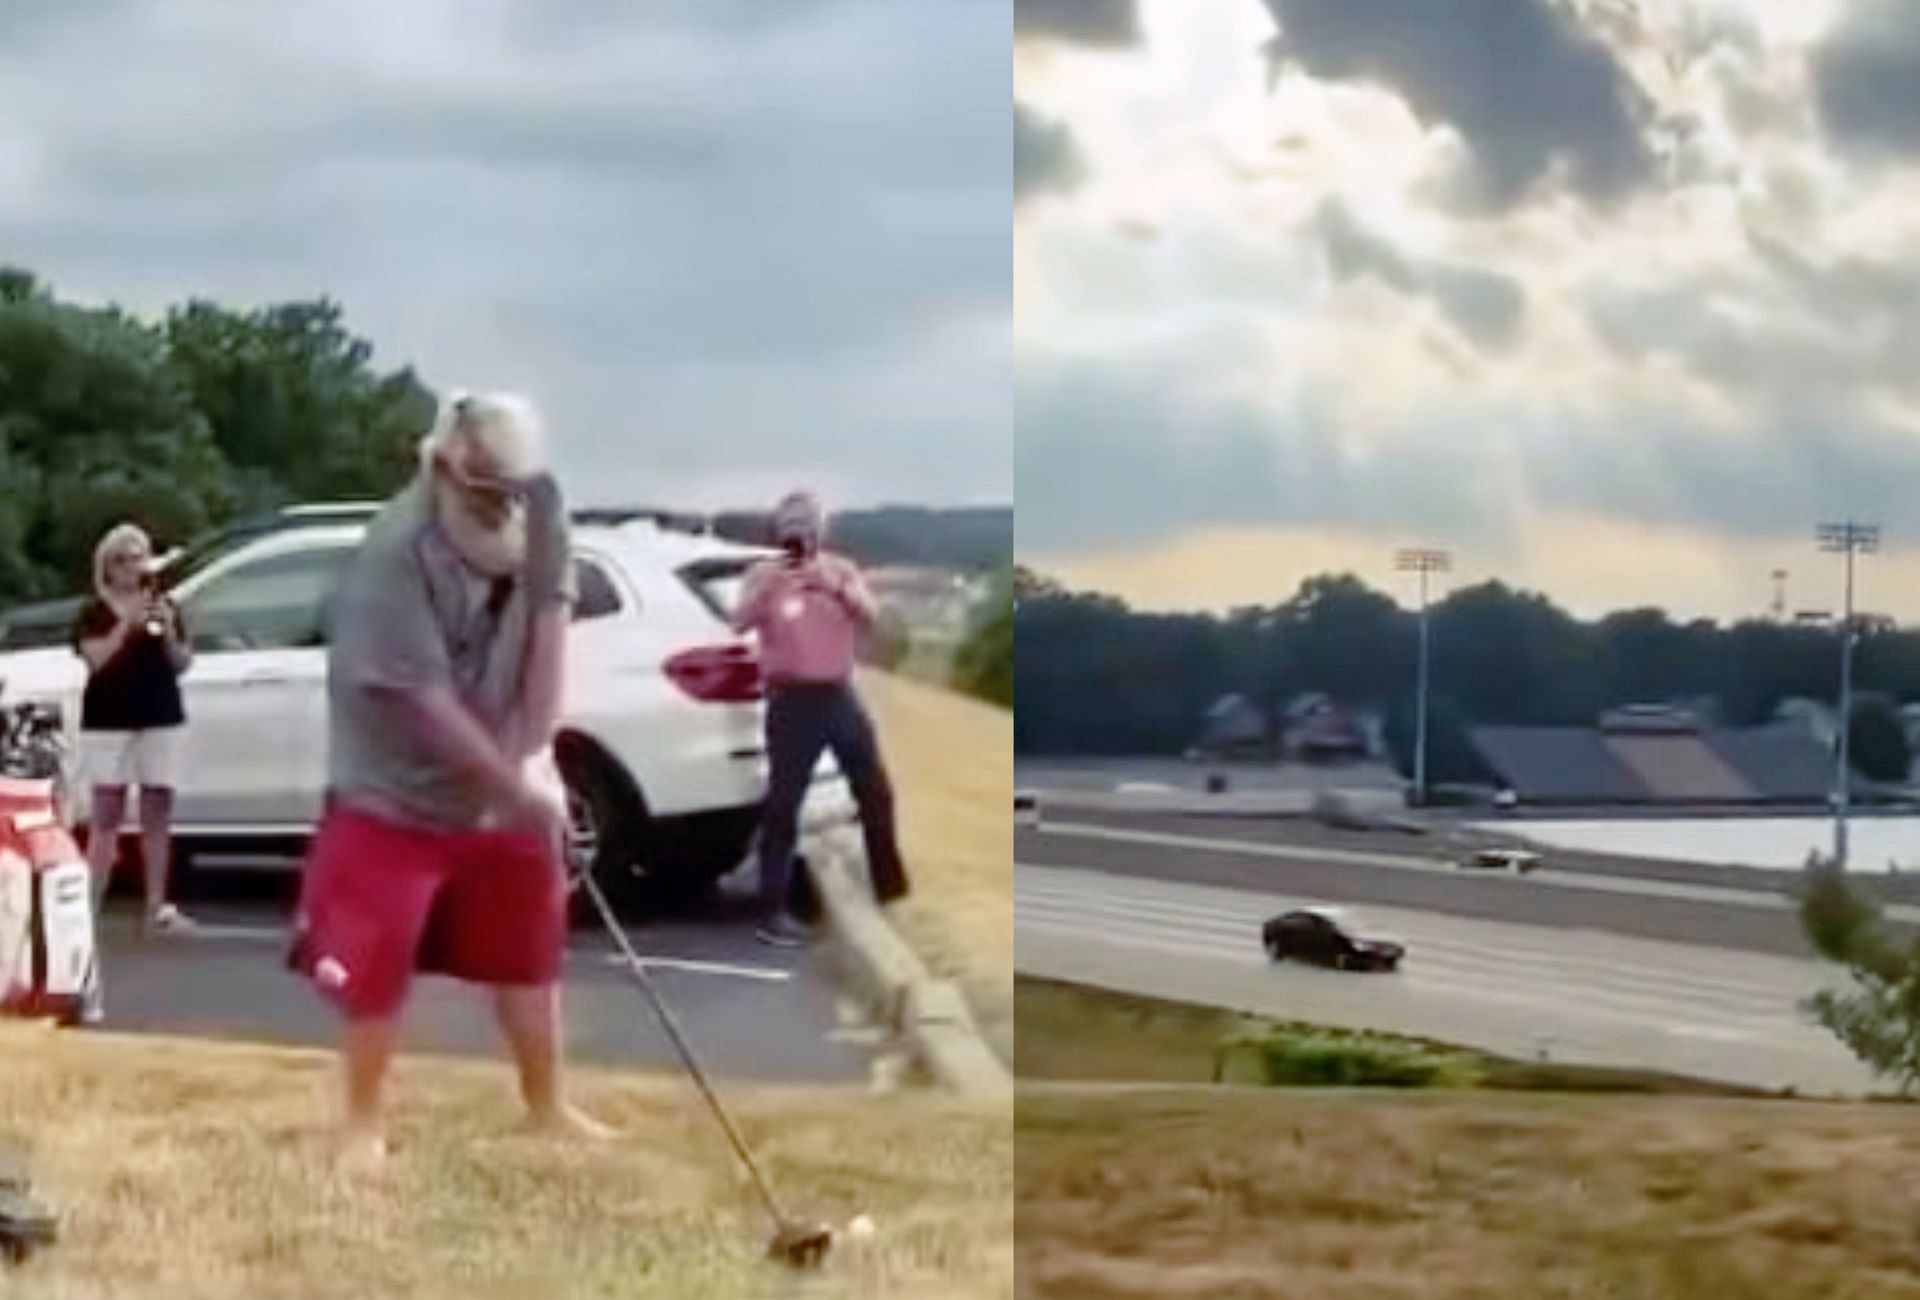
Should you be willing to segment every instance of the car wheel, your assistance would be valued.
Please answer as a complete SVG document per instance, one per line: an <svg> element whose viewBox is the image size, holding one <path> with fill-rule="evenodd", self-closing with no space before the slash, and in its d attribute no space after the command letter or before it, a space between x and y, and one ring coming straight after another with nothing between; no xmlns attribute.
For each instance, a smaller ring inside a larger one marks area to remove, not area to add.
<svg viewBox="0 0 1920 1300"><path fill-rule="evenodd" d="M555 752L567 792L568 822L565 864L576 917L595 917L596 911L578 884L580 876L589 871L616 910L626 909L639 899L641 842L646 817L642 801L621 769L590 743L563 737Z"/></svg>

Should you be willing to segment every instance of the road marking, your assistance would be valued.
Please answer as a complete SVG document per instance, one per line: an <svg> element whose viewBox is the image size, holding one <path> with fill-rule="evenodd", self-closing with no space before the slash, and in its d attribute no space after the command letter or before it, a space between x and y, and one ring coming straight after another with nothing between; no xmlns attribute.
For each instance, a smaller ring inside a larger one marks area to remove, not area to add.
<svg viewBox="0 0 1920 1300"><path fill-rule="evenodd" d="M789 982L792 978L791 972L768 967L685 959L643 957L638 960L643 967L651 969L665 969L731 976L768 982ZM604 954L604 964L624 968L628 965L627 959L620 953Z"/></svg>
<svg viewBox="0 0 1920 1300"><path fill-rule="evenodd" d="M1324 864L1351 864L1477 880L1517 889L1540 889L1664 898L1774 911L1796 910L1797 901L1783 893L1550 869L1527 877L1493 872L1468 872L1443 859L1341 849L1311 847L1127 829L1079 823L1050 822L1041 827L1039 834ZM1920 906L1895 904L1883 909L1887 919L1906 923L1920 923Z"/></svg>
<svg viewBox="0 0 1920 1300"><path fill-rule="evenodd" d="M1751 992L1751 982L1724 976L1726 962L1710 954L1728 951L1586 927L1556 927L1492 918L1461 918L1445 913L1388 908L1356 908L1361 916L1401 914L1408 934L1367 931L1369 937L1418 939L1419 955L1441 952L1492 960L1478 926L1501 925L1535 937L1530 942L1502 942L1497 953L1513 969L1527 969L1537 964L1587 967L1606 978L1631 968L1633 955L1646 955L1685 975L1692 984L1736 995ZM1278 910L1297 906L1343 905L1295 895L1262 896L1170 881L1178 888L1208 891L1222 900L1211 904L1189 902L1108 885L1125 877L1102 877L1097 884L1037 882L1016 877L1016 922L1063 907L1152 920L1180 918L1188 932L1215 934L1234 948L1252 944L1261 924ZM1569 953L1568 935L1584 939L1600 935L1619 956L1605 960ZM1084 869L1022 864L1022 869L1057 874L1069 871L1084 875ZM1634 950L1640 944L1661 945L1657 948Z"/></svg>
<svg viewBox="0 0 1920 1300"><path fill-rule="evenodd" d="M1562 932L1506 921L1459 922L1442 916L1430 934L1413 915L1405 932L1411 946L1401 981L1424 992L1460 995L1491 1002L1565 1010L1697 1036L1748 1037L1750 1028L1777 1029L1785 1022L1804 1023L1800 999L1828 972L1817 962L1724 951L1717 969L1700 969L1693 946L1588 932ZM1211 886L1169 882L1158 899L1110 895L1097 872L1021 865L1033 874L1017 879L1016 936L1068 936L1127 950L1148 949L1251 971L1271 965L1252 938L1270 902ZM1343 993L1361 987L1350 977L1327 975ZM1227 896L1210 910L1188 900L1217 896ZM1289 976L1320 976L1310 968L1286 966ZM1582 950L1595 937L1608 951Z"/></svg>
<svg viewBox="0 0 1920 1300"><path fill-rule="evenodd" d="M1569 988L1540 986L1529 992L1480 980L1452 978L1427 967L1383 976L1343 975L1303 966L1275 965L1272 993L1301 988L1310 980L1314 988L1341 996L1358 996L1363 987L1354 981L1367 980L1367 987L1415 997L1441 997L1545 1014L1540 1024L1560 1024L1567 1014ZM1629 1030L1651 1031L1683 1037L1758 1042L1800 1023L1790 1015L1791 1005L1778 1008L1773 1015L1731 1014L1715 1006L1674 997L1661 1001L1610 994L1601 999L1589 995L1579 1002L1578 1020L1590 1026L1598 1022ZM1125 951L1147 951L1223 962L1250 969L1270 965L1201 949L1169 937L1125 936ZM1102 939L1077 928L1040 923L1031 929L1098 942ZM1746 1028L1730 1029L1726 1022L1737 1019ZM1683 1017L1713 1016L1713 1022ZM1337 986L1323 981L1344 981Z"/></svg>
<svg viewBox="0 0 1920 1300"><path fill-rule="evenodd" d="M134 936L155 943L190 943L196 941L229 941L267 943L283 943L290 935L285 927L270 927L197 921L191 929L163 935L149 935L133 930ZM117 926L102 926L102 936L111 937Z"/></svg>
<svg viewBox="0 0 1920 1300"><path fill-rule="evenodd" d="M1730 1016L1770 1016L1794 1005L1802 990L1797 987L1775 991L1722 979L1704 979L1673 968L1645 969L1597 955L1541 952L1501 945L1496 948L1422 936L1412 939L1406 964L1424 979L1432 972L1462 977L1505 992L1548 984L1638 1003L1656 1010L1679 997L1708 1004ZM1253 965L1266 964L1252 929L1236 927L1230 935L1185 924L1168 924L1140 915L1022 901L1017 927L1054 929L1107 938L1136 938L1158 942L1178 942L1196 955Z"/></svg>
<svg viewBox="0 0 1920 1300"><path fill-rule="evenodd" d="M1644 979L1598 979L1573 968L1533 969L1524 981L1490 963L1463 962L1443 956L1422 957L1432 946L1421 943L1408 957L1398 976L1425 989L1549 1007L1565 1007L1570 1000L1579 1003L1583 1015L1600 1005L1628 1018L1663 1015L1678 1009L1709 1011L1724 1022L1773 1023L1796 1012L1798 990L1782 990L1773 996L1757 991L1736 1000L1680 977L1662 980L1651 974ZM1219 945L1187 939L1179 932L1138 924L1109 924L1096 929L1050 916L1023 920L1024 929L1031 934L1068 934L1130 948L1149 946L1248 969L1265 968L1272 964L1257 948L1222 950ZM1357 988L1351 978L1334 973L1327 977L1344 981L1341 988ZM1301 972L1319 975L1313 968L1300 967Z"/></svg>
<svg viewBox="0 0 1920 1300"><path fill-rule="evenodd" d="M211 923L201 921L192 930L175 935L155 936L154 942L186 942L201 941L281 944L290 940L291 932L285 927ZM642 957L641 964L647 968L719 975L769 982L790 982L793 977L790 971L758 965L660 957ZM604 953L603 958L605 965L626 967L626 959L618 953ZM103 937L112 937L113 927L103 927Z"/></svg>
<svg viewBox="0 0 1920 1300"><path fill-rule="evenodd" d="M1582 931L1406 911L1409 965L1394 976L1345 975L1291 963L1271 964L1250 939L1249 921L1274 900L1218 886L1114 876L1094 870L1019 863L1016 875L1016 968L1025 973L1222 1006L1259 1016L1430 1036L1512 1056L1638 1066L1776 1087L1859 1094L1874 1085L1831 1036L1809 1021L1799 1002L1831 972L1820 962ZM1708 977L1697 962L1711 952L1720 964Z"/></svg>

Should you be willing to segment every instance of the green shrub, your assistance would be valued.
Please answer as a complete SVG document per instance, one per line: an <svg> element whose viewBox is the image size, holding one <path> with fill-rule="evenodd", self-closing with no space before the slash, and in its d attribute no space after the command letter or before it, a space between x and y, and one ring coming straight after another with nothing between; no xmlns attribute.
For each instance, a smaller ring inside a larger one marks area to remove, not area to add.
<svg viewBox="0 0 1920 1300"><path fill-rule="evenodd" d="M1013 706L1014 643L1012 587L1010 577L996 581L996 590L960 648L953 669L952 684L960 691L1005 708Z"/></svg>
<svg viewBox="0 0 1920 1300"><path fill-rule="evenodd" d="M1411 1088L1475 1086L1480 1070L1471 1055L1434 1050L1396 1040L1366 1036L1279 1029L1243 1036L1224 1043L1216 1059L1215 1077L1225 1082L1248 1078L1272 1086L1380 1087Z"/></svg>

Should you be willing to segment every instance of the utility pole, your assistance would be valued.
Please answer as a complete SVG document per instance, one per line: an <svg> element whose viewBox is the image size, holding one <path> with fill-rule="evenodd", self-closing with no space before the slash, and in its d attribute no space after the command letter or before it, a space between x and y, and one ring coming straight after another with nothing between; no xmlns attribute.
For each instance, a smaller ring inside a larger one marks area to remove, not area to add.
<svg viewBox="0 0 1920 1300"><path fill-rule="evenodd" d="M1838 731L1832 800L1834 817L1833 857L1836 869L1845 871L1848 861L1847 815L1850 796L1850 744L1853 654L1857 637L1854 608L1854 556L1878 551L1880 528L1849 521L1821 524L1815 532L1821 551L1842 554L1844 574L1843 610L1839 625L1841 642Z"/></svg>
<svg viewBox="0 0 1920 1300"><path fill-rule="evenodd" d="M1414 762L1414 784L1417 805L1425 806L1428 796L1427 765L1429 710L1430 652L1429 579L1431 574L1450 571L1451 555L1443 549L1413 548L1396 552L1396 571L1419 573L1419 644L1417 678L1416 735Z"/></svg>

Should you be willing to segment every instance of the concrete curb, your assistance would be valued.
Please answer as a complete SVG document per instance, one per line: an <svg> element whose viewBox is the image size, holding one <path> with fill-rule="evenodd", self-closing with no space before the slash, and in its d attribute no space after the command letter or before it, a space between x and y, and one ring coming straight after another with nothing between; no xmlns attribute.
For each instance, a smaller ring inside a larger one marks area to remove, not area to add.
<svg viewBox="0 0 1920 1300"><path fill-rule="evenodd" d="M848 862L848 852L825 836L813 848L810 863L821 905L822 923L835 946L848 979L878 1014L883 1025L906 1043L919 1063L945 1088L963 1096L989 1101L1010 1100L1014 1092L1010 1073L983 1038L959 989L952 982L935 979L919 958L886 921L862 877Z"/></svg>

